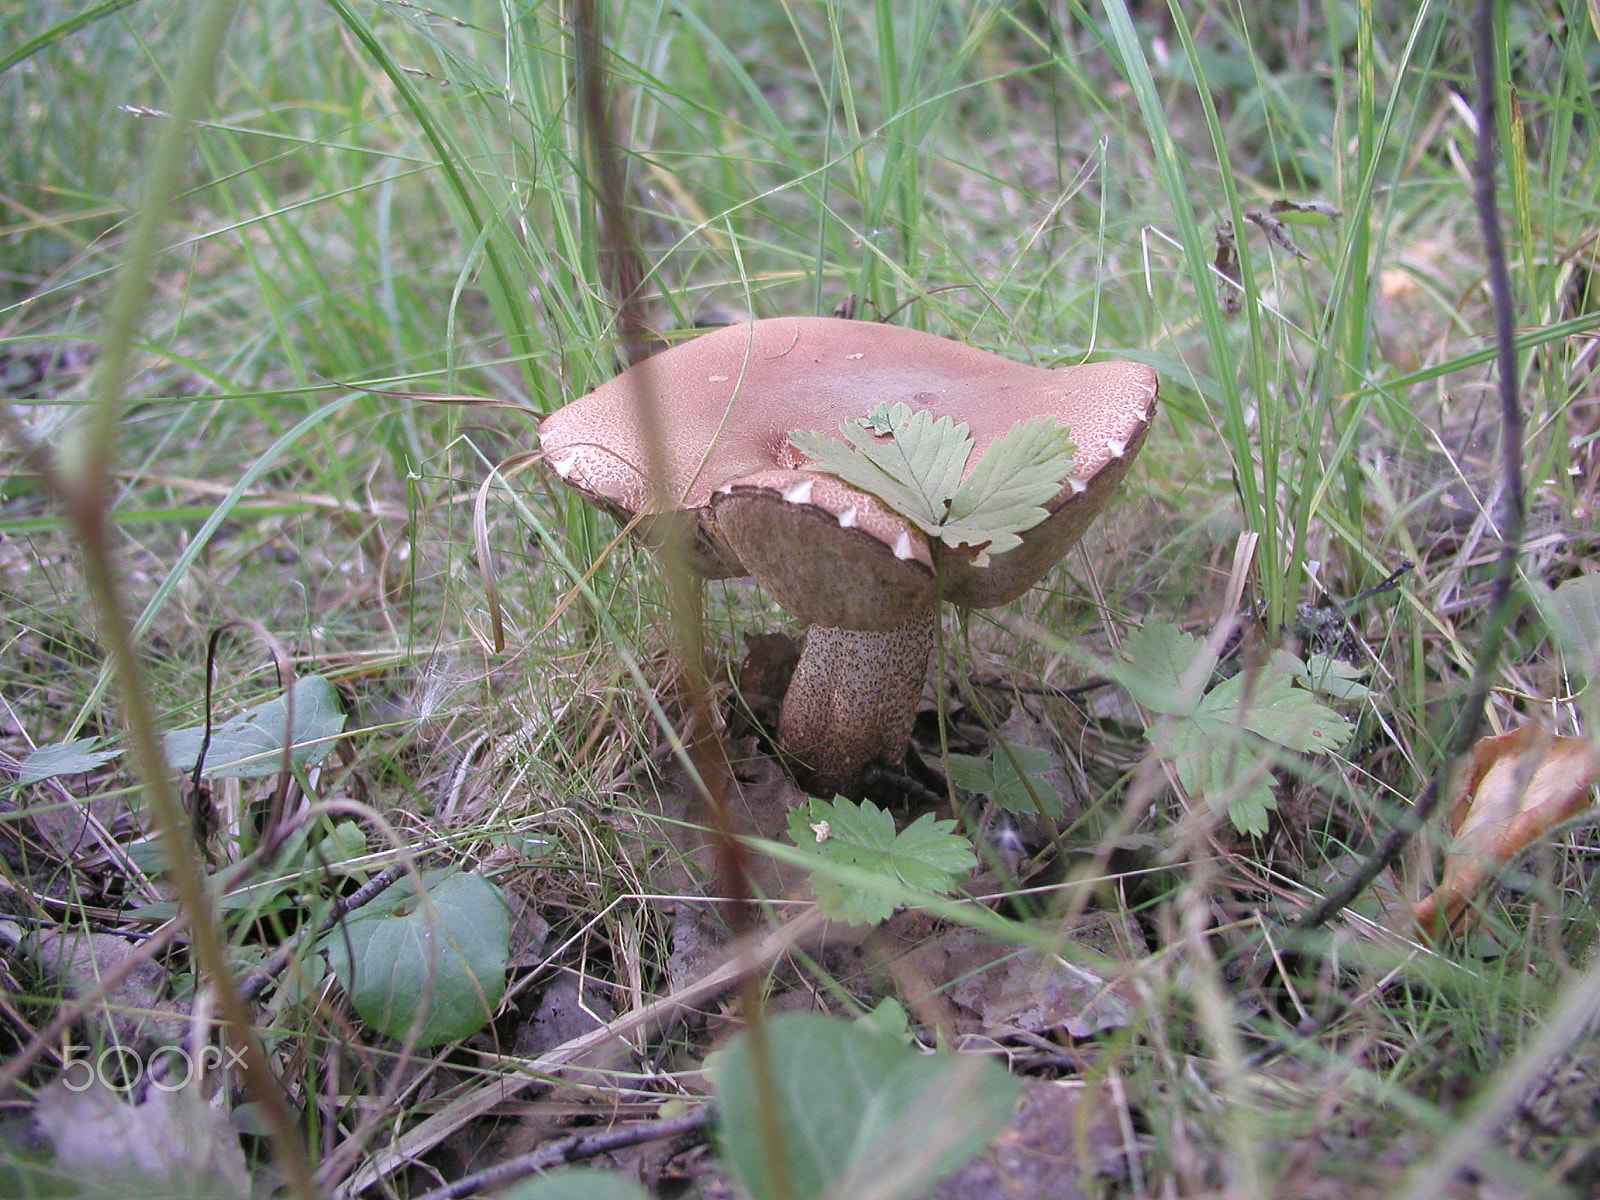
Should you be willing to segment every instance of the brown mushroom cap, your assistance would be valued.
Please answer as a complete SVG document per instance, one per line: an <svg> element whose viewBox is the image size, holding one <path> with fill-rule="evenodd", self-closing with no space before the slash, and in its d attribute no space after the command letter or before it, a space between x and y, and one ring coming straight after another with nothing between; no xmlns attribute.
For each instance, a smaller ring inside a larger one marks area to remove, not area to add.
<svg viewBox="0 0 1600 1200"><path fill-rule="evenodd" d="M637 418L640 402L659 404L664 494L694 527L703 573L714 578L750 573L766 581L772 573L748 562L728 544L735 538L746 547L771 545L772 514L739 512L761 497L756 477L813 466L786 440L789 430L805 428L837 436L839 425L879 404L900 402L969 424L974 444L969 466L980 460L988 444L1028 417L1048 413L1069 427L1076 450L1073 470L1048 508L1052 516L1024 536L1024 544L979 567L954 555L943 556L940 590L946 599L968 606L1000 605L1022 594L1074 543L1123 477L1150 424L1156 391L1155 373L1141 364L1115 362L1051 369L1032 367L937 336L896 326L831 318L771 318L716 330L654 356L545 418L539 432L546 460L567 484L628 519L653 510L655 491L646 471L650 458ZM861 550L872 550L870 537L853 535L846 540ZM747 536L729 532L747 521L760 528ZM796 513L799 527L815 526L814 514ZM899 533L880 540L891 554ZM716 520L709 510L721 490Z"/></svg>
<svg viewBox="0 0 1600 1200"><path fill-rule="evenodd" d="M1156 394L1156 374L1141 364L1118 362L1049 369L1032 367L931 334L888 325L827 318L776 318L722 328L654 356L544 419L539 429L545 460L568 485L627 519L643 516L642 531L650 539L661 522L687 522L697 570L709 578L753 574L786 609L814 625L783 708L779 742L813 768L801 778L817 792L859 794L864 766L903 754L933 635L938 599L978 608L1003 604L1025 592L1077 541L1127 471L1150 426ZM973 440L969 471L994 441L1031 416L1050 415L1069 428L1075 460L1040 525L1022 534L1022 544L978 565L975 557L935 547L917 527L877 498L821 471L787 439L790 430L809 429L842 439L838 426L881 405L901 403L967 424ZM656 404L664 446L652 460L638 416L644 403ZM659 489L648 476L650 462L660 463Z"/></svg>

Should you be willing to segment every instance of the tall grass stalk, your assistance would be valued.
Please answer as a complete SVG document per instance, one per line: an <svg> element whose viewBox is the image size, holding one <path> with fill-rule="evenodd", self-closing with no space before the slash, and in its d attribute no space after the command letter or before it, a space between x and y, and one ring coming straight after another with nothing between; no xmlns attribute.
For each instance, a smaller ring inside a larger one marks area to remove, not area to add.
<svg viewBox="0 0 1600 1200"><path fill-rule="evenodd" d="M199 11L185 64L176 81L171 116L151 155L142 206L135 220L102 337L89 403L80 427L70 434L51 473L68 525L75 532L100 631L116 675L128 733L148 810L159 832L201 968L215 990L254 1100L260 1106L281 1165L296 1196L311 1200L317 1195L303 1144L239 991L180 802L161 748L147 680L131 624L127 621L109 523L114 445L131 349L149 298L148 279L155 262L169 208L180 187L191 122L200 114L233 12L230 3L214 3Z"/></svg>

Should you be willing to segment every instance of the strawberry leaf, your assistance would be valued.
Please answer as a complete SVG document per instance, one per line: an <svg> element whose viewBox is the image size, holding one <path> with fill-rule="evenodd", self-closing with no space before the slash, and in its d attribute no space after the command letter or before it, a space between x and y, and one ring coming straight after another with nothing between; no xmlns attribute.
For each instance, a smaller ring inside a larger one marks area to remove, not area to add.
<svg viewBox="0 0 1600 1200"><path fill-rule="evenodd" d="M845 442L814 431L790 431L789 441L816 466L877 497L949 547L976 550L978 566L986 563L988 554L1003 552L1020 544L1020 534L1040 523L1048 514L1043 505L1059 493L1071 468L1074 449L1066 428L1047 415L1020 422L990 444L977 464L962 478L974 444L969 425L900 403L879 406L863 418L853 418L839 426Z"/></svg>
<svg viewBox="0 0 1600 1200"><path fill-rule="evenodd" d="M1053 764L1051 753L1044 748L1006 742L998 745L991 760L953 753L947 756L951 781L966 790L991 796L1000 807L1013 812L1035 812L1058 818L1065 810L1059 791L1045 784L1043 777Z"/></svg>
<svg viewBox="0 0 1600 1200"><path fill-rule="evenodd" d="M989 553L1001 553L1021 543L1017 534L1038 525L1048 515L1043 506L1056 496L1071 469L1075 450L1067 429L1051 416L1038 416L1017 424L993 442L952 495L947 521L939 536L950 545L987 546Z"/></svg>
<svg viewBox="0 0 1600 1200"><path fill-rule="evenodd" d="M892 815L869 802L857 804L841 797L830 802L816 799L789 811L789 831L795 842L822 863L847 867L877 875L880 881L845 879L824 869L812 871L812 884L819 906L830 916L853 923L876 923L893 914L899 892L907 890L946 892L977 865L970 841L953 831L956 822L924 815L896 834Z"/></svg>
<svg viewBox="0 0 1600 1200"><path fill-rule="evenodd" d="M1207 677L1215 662L1199 639L1166 622L1150 622L1123 641L1129 661L1110 664L1108 671L1140 705L1169 717L1164 754L1174 765L1186 792L1227 805L1230 819L1239 831L1256 836L1266 831L1269 813L1275 808L1274 781L1266 766L1287 754L1326 754L1345 744L1353 732L1350 722L1318 701L1314 693L1295 683L1308 679L1307 665L1281 650L1256 671L1237 673L1197 697L1186 683L1204 656Z"/></svg>
<svg viewBox="0 0 1600 1200"><path fill-rule="evenodd" d="M947 417L935 418L927 411L913 413L908 405L901 403L877 408L867 417L844 422L839 429L849 441L848 447L820 433L805 431L790 432L789 441L826 471L877 496L931 535L937 536L973 444L968 427Z"/></svg>
<svg viewBox="0 0 1600 1200"><path fill-rule="evenodd" d="M1184 687L1184 682L1199 655L1206 652L1200 639L1165 621L1150 621L1124 639L1123 648L1127 661L1108 664L1106 670L1140 705L1157 713L1187 717L1195 711L1197 702L1193 689ZM1205 667L1207 677L1215 662L1212 657Z"/></svg>

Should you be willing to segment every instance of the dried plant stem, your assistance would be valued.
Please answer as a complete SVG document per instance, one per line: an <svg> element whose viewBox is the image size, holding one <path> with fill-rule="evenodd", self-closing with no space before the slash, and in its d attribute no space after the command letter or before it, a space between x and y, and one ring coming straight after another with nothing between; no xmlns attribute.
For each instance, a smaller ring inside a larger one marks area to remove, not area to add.
<svg viewBox="0 0 1600 1200"><path fill-rule="evenodd" d="M1305 932L1318 928L1343 909L1393 863L1438 807L1455 762L1470 750L1481 728L1489 693L1497 676L1504 637L1515 610L1513 589L1525 524L1525 498L1522 465L1525 424L1520 395L1511 288L1496 196L1496 143L1498 132L1494 0L1479 0L1474 19L1474 72L1477 78L1477 153L1474 165L1474 197L1483 239L1493 311L1501 421L1501 489L1495 513L1500 540L1488 612L1468 692L1457 713L1437 767L1413 806L1397 821L1377 850L1334 891L1293 924L1296 931Z"/></svg>
<svg viewBox="0 0 1600 1200"><path fill-rule="evenodd" d="M215 988L227 1035L241 1052L243 1076L265 1119L281 1166L296 1197L313 1200L316 1194L309 1163L280 1084L272 1072L227 959L223 938L199 867L182 806L160 746L143 666L122 602L109 519L114 438L133 339L150 296L149 277L157 255L166 213L178 189L192 125L199 113L233 13L233 0L219 0L196 8L194 39L178 79L171 116L151 157L145 193L113 297L86 420L66 446L52 477L69 526L76 537L102 640L112 664L144 797L161 839L182 910L186 913L200 970Z"/></svg>
<svg viewBox="0 0 1600 1200"><path fill-rule="evenodd" d="M627 202L624 150L616 141L613 103L601 57L603 37L594 0L575 0L572 10L574 57L588 160L593 165L601 270L616 307L619 332L627 361L637 364L642 382L636 394L637 418L647 449L646 471L654 486L654 511L670 511L677 504L666 463L667 399L657 389L647 361L649 326L644 314L641 290L646 271L634 210ZM747 948L755 923L748 851L738 834L729 804L733 783L704 654L701 581L692 569L688 528L674 523L658 548L667 583L671 648L679 669L686 718L680 744L703 800L721 891L734 900L732 919L737 946ZM779 1183L778 1200L787 1200L786 1148L777 1117L777 1088L767 1048L760 986L753 957L739 974L737 988L750 1039L762 1141Z"/></svg>
<svg viewBox="0 0 1600 1200"><path fill-rule="evenodd" d="M614 136L613 111L606 72L600 64L604 38L594 0L575 0L572 10L574 72L597 212L598 262L602 280L615 302L618 333L625 365L635 364L650 355L650 325L645 313L643 287L648 269L627 197L627 175L624 151Z"/></svg>

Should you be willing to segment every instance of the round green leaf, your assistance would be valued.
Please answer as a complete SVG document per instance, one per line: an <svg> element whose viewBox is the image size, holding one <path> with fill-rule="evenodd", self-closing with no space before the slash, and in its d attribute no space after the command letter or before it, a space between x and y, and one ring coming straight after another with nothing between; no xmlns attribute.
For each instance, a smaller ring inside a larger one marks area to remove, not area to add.
<svg viewBox="0 0 1600 1200"><path fill-rule="evenodd" d="M403 1040L417 1027L417 1046L430 1046L469 1036L489 1022L504 992L510 937L510 913L499 888L484 877L462 872L432 872L425 876L426 897L417 897L408 877L386 891L379 899L323 939L333 967L361 1018L386 1036Z"/></svg>
<svg viewBox="0 0 1600 1200"><path fill-rule="evenodd" d="M778 1017L767 1022L766 1037L777 1124L783 1143L782 1161L775 1162L762 1128L762 1096L757 1087L750 1036L744 1033L730 1043L716 1079L722 1153L755 1200L772 1200L786 1194L794 1200L808 1200L825 1194L900 1197L926 1187L976 1153L1006 1124L1020 1088L997 1062L970 1056L930 1055L860 1026L812 1012Z"/></svg>
<svg viewBox="0 0 1600 1200"><path fill-rule="evenodd" d="M202 772L207 777L260 778L279 773L285 742L290 739L288 724L292 699L294 729L291 762L297 766L313 766L330 752L336 739L346 721L335 687L325 677L316 675L299 678L293 686L289 699L281 696L252 707L213 728ZM204 725L169 732L164 740L166 758L175 770L191 772L205 742Z"/></svg>

